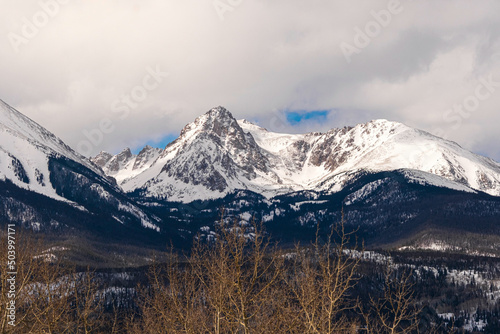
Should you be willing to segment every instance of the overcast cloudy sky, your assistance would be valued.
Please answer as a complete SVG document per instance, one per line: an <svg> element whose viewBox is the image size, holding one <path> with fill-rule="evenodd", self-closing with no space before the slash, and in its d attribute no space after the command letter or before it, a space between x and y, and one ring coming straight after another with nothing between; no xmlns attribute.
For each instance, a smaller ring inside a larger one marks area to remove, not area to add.
<svg viewBox="0 0 500 334"><path fill-rule="evenodd" d="M252 120L273 131L292 132L321 131L381 118L402 122L458 142L464 147L500 161L500 1L418 1L236 0L0 0L0 98L53 132L82 153L89 155L104 150L116 152L127 146L137 150L146 143L161 145L178 135L183 126L214 106L224 105L236 117Z"/></svg>

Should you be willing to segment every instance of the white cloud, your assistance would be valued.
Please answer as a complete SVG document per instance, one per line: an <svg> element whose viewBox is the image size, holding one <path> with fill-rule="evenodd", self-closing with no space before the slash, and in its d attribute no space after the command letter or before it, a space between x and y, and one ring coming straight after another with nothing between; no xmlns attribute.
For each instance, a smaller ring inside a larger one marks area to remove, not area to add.
<svg viewBox="0 0 500 334"><path fill-rule="evenodd" d="M401 1L402 10L348 65L339 47L342 42L351 43L355 35L354 27L363 28L373 17L371 12L387 9L389 1L358 1L354 3L314 0L306 2L297 0L243 1L220 20L211 0L130 0L112 1L67 0L27 44L20 45L17 54L9 41L9 33L22 34L23 24L43 9L38 2L3 0L3 9L0 13L0 97L46 127L74 147L84 138L82 131L96 129L103 118L111 119L115 127L91 153L104 149L114 151L179 131L187 123L213 106L225 105L236 117L259 120L265 127L295 132L318 130L381 118L396 120L430 131L448 126L441 114L473 92L479 79L490 74L500 76L499 59L492 56L500 51L499 3L495 1ZM500 160L498 149L498 131L493 124L499 124L500 88L457 128L447 132L448 137L469 148ZM170 75L122 120L111 109L112 103L141 83L148 67L158 66ZM280 120L282 111L287 110L334 110L322 125L307 122L294 128ZM61 0L40 0L47 3Z"/></svg>

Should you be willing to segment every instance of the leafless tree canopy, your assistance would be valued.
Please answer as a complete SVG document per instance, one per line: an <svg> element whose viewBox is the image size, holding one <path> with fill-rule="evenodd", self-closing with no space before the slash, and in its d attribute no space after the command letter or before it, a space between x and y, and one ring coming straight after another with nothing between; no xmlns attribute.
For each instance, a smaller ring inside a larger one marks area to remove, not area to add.
<svg viewBox="0 0 500 334"><path fill-rule="evenodd" d="M401 274L388 266L382 295L368 296L369 303L360 303L353 293L360 278L358 270L361 261L351 251L354 234L345 232L343 222L331 229L330 235L322 238L318 234L315 241L307 245L297 245L292 249L285 250L272 244L261 225L236 222L232 224L217 224L216 238L208 241L195 240L191 253L181 256L172 250L168 263L156 263L150 267L146 281L137 286L132 309L128 311L105 309L104 294L97 278L90 270L78 273L75 268L42 257L43 243L34 241L28 236L22 237L17 247L17 262L16 327L7 325L6 266L1 266L0 333L227 333L418 333L419 308L415 306L410 273ZM2 253L2 263L6 263L6 255ZM3 237L0 246L6 247Z"/></svg>
<svg viewBox="0 0 500 334"><path fill-rule="evenodd" d="M347 248L353 235L345 232L343 223L333 227L329 236L323 240L318 235L312 244L303 246L299 245L288 251L281 250L270 244L262 227L258 224L248 225L235 223L229 226L222 223L218 227L216 240L210 243L196 242L190 255L181 259L173 254L169 264L153 266L149 275L151 283L149 289L143 289L140 313L134 324L134 330L138 333L325 333L403 333L416 332L418 325L417 317L419 310L414 307L409 274L399 281L387 279L386 293L383 299L371 298L371 308L365 311L352 295L358 279L356 272L360 259L351 256Z"/></svg>

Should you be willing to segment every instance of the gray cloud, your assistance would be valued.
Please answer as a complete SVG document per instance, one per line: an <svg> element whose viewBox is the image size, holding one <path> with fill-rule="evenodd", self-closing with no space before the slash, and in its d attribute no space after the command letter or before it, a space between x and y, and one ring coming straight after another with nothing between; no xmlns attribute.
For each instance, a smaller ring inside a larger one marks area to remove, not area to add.
<svg viewBox="0 0 500 334"><path fill-rule="evenodd" d="M355 27L364 30L367 23L375 20L372 13L386 10L391 1L358 1L354 4L338 1L255 0L242 2L223 14L224 20L220 19L212 1L134 0L106 1L84 0L47 0L27 2L4 0L0 16L0 97L52 131L74 147L86 139L82 131L96 130L103 119L110 120L114 128L89 152L94 154L103 149L115 152L126 146L135 146L179 131L187 123L213 106L224 105L237 117L255 120L272 130L296 132L319 130L382 118L403 122L434 133L438 132L470 149L500 160L496 123L500 125L500 86L459 122L450 122L447 111L474 94L482 79L491 76L500 82L500 30L500 4L496 1L400 1L400 12L391 16L390 21L348 64L340 47L343 42L354 45ZM155 89L147 90L147 97L129 110L127 117L113 109L113 104L141 87L148 68L158 67L169 74ZM283 116L285 110L333 110L324 123L304 122L292 127ZM37 14L40 26L32 37L13 47L12 36L22 36L27 21L33 23ZM47 22L43 22L43 10L50 11Z"/></svg>

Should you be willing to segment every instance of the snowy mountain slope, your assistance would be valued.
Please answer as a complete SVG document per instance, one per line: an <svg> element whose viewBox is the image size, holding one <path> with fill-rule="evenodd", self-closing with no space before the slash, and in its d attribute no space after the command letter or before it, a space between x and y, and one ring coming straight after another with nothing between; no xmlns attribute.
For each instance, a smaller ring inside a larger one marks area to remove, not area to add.
<svg viewBox="0 0 500 334"><path fill-rule="evenodd" d="M500 195L500 165L492 160L472 153L465 150L455 143L441 139L425 132L411 128L400 123L383 120L377 120L364 124L360 124L353 128L335 129L323 134L313 133L300 136L296 135L277 135L243 121L244 128L254 136L258 144L274 155L276 164L286 161L289 165L279 166L278 170L285 170L293 180L301 180L302 185L309 189L326 190L336 186L344 178L343 174L358 170L387 171L405 168L425 172L446 178L446 179L496 196ZM336 176L329 182L331 176ZM433 185L437 181L430 181Z"/></svg>
<svg viewBox="0 0 500 334"><path fill-rule="evenodd" d="M6 132L13 136L23 139L47 153L56 153L65 156L82 164L95 172L99 170L83 156L73 150L60 139L49 131L16 110L0 99L0 127L4 133ZM5 141L1 141L3 145L8 143ZM6 137L1 138L6 140Z"/></svg>
<svg viewBox="0 0 500 334"><path fill-rule="evenodd" d="M156 219L143 212L138 206L125 195L112 179L108 178L102 170L87 159L77 153L50 132L0 100L0 186L7 188L11 184L18 188L30 191L62 202L89 213L101 214L101 211L95 211L99 201L108 206L106 211L113 212L114 220L122 223L135 221L148 228L159 230ZM16 199L18 207L23 207L22 191L15 191L20 197ZM34 212L38 210L46 210L46 208L31 207ZM15 221L18 217L4 217L9 221Z"/></svg>
<svg viewBox="0 0 500 334"><path fill-rule="evenodd" d="M21 188L28 189L59 200L66 200L58 195L48 181L49 177L48 162L49 157L53 157L62 156L75 161L90 169L104 178L104 174L84 157L77 153L50 132L28 118L0 100L0 179L4 180L8 179Z"/></svg>
<svg viewBox="0 0 500 334"><path fill-rule="evenodd" d="M141 196L186 202L197 199L220 198L237 189L251 190L269 197L302 190L328 191L333 192L340 191L344 184L363 171L375 172L407 169L408 177L423 183L468 191L478 190L500 197L500 165L492 160L466 151L457 144L396 122L377 120L355 126L331 130L325 133L291 134L274 133L245 120L236 121L224 107L216 107L183 128L179 138L164 149L154 161L148 160L149 167L141 169L139 173L131 173L128 165L112 171L107 170L108 175L115 176L125 191L134 191ZM129 161L130 155L123 152L107 160ZM103 156L98 156L92 161L97 162Z"/></svg>

